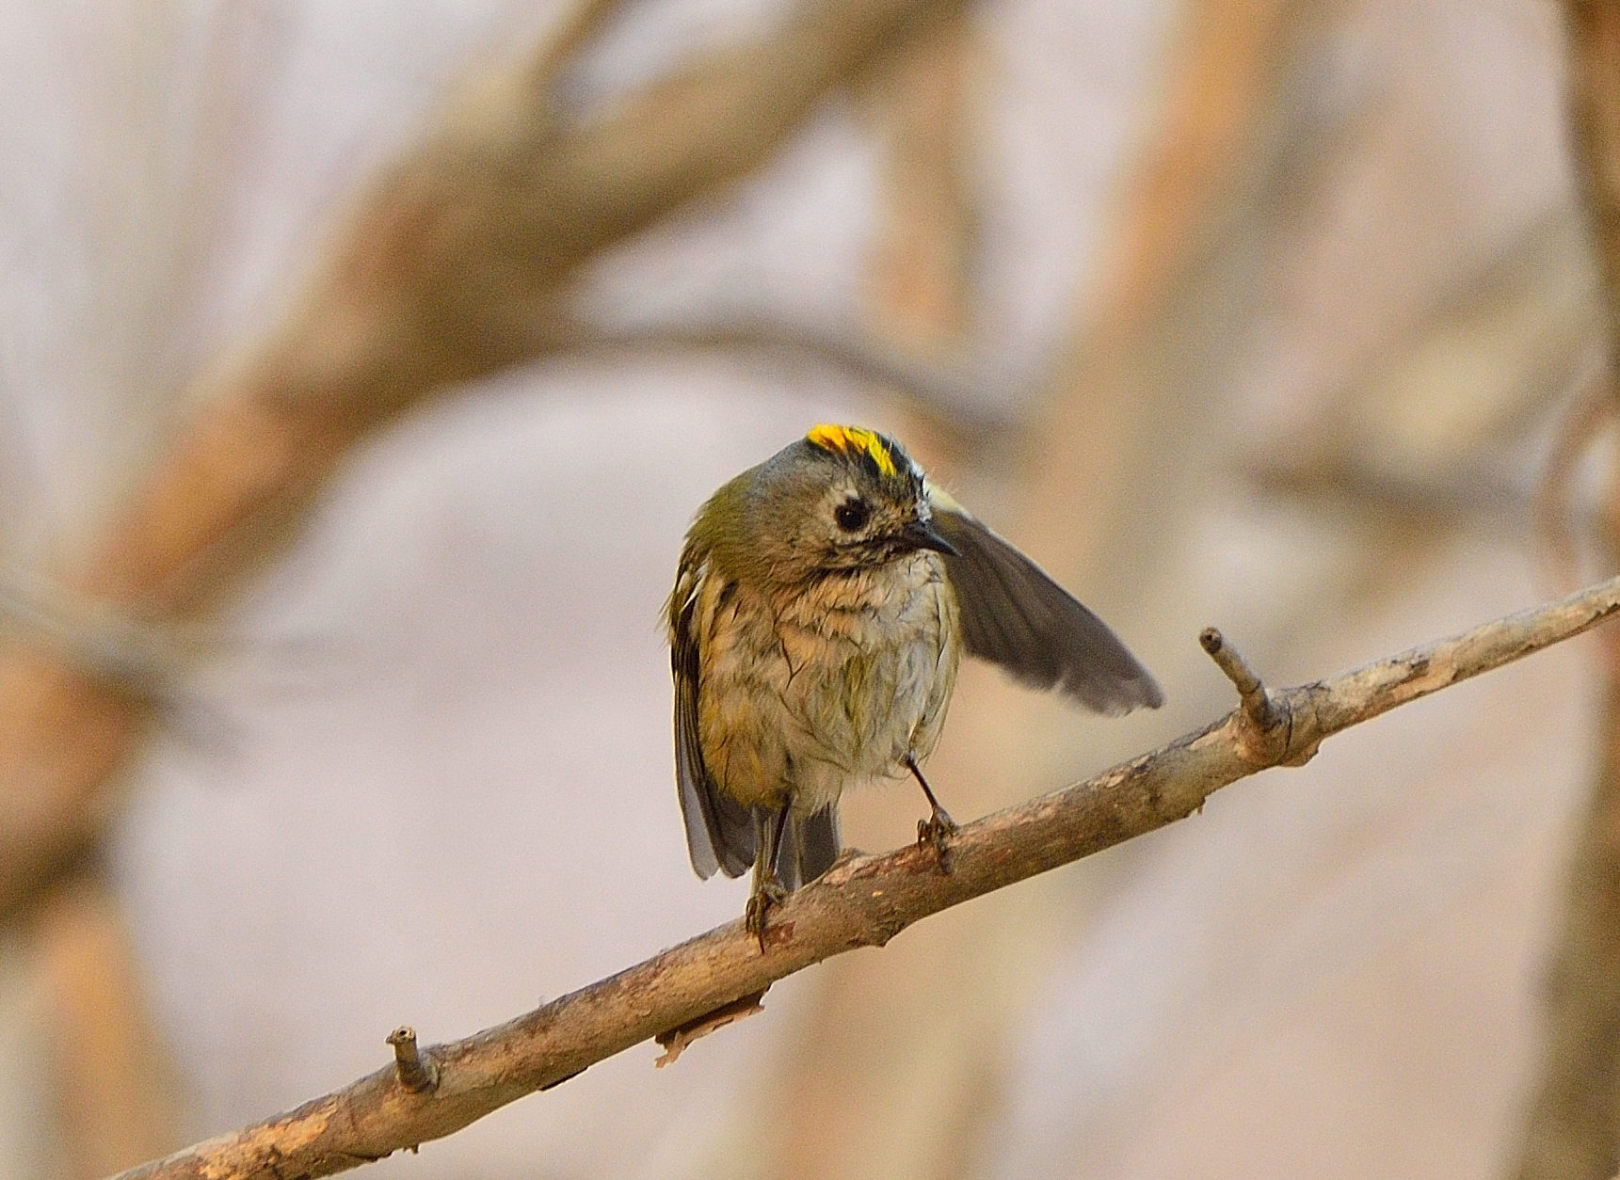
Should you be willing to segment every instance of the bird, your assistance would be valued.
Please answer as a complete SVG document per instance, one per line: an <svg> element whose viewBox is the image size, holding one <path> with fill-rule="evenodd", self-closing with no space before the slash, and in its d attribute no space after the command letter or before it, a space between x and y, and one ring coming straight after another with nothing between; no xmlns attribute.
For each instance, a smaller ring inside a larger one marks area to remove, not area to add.
<svg viewBox="0 0 1620 1180"><path fill-rule="evenodd" d="M1024 555L936 486L894 438L863 427L821 423L771 457L723 484L699 509L686 535L666 612L673 681L676 779L690 861L698 877L753 875L743 923L765 951L768 910L791 891L825 873L841 853L836 806L844 790L911 775L922 789L931 814L919 823L918 845L933 845L944 870L949 837L958 829L920 769L939 738L963 654L995 663L1024 685L1057 692L1087 710L1113 716L1164 701L1156 681L1106 624Z"/></svg>

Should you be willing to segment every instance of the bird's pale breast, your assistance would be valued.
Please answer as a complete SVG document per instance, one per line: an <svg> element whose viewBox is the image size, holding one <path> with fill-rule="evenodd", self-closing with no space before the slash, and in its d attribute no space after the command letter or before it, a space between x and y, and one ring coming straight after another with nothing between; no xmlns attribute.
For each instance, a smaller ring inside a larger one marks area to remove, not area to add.
<svg viewBox="0 0 1620 1180"><path fill-rule="evenodd" d="M845 786L902 773L908 752L925 758L937 740L957 671L956 604L937 554L920 552L878 568L830 576L812 587L779 594L710 577L698 606L704 654L699 693L700 734L706 764L723 791L747 806L780 807L791 795L796 810L809 813L834 801Z"/></svg>

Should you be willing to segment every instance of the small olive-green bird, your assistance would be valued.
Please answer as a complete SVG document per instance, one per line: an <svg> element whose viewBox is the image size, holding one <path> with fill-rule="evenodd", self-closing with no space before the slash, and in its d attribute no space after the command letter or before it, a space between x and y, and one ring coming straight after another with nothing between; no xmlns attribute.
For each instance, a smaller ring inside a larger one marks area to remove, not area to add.
<svg viewBox="0 0 1620 1180"><path fill-rule="evenodd" d="M1163 701L1156 682L1107 626L1031 561L937 489L893 438L854 426L817 425L804 437L723 485L700 509L686 537L667 611L675 692L674 721L678 789L692 865L700 878L754 869L745 925L765 947L766 911L783 895L822 874L840 854L836 804L846 788L912 774L927 796L931 817L919 823L919 843L933 842L942 860L953 825L918 767L936 745L963 652L994 662L1031 687L1059 690L1086 709L1115 715Z"/></svg>

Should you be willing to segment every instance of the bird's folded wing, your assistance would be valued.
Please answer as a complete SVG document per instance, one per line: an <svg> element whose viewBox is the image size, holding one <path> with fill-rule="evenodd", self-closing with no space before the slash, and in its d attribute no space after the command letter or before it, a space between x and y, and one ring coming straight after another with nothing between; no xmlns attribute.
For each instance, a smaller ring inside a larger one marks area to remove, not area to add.
<svg viewBox="0 0 1620 1180"><path fill-rule="evenodd" d="M753 825L747 810L719 792L705 764L701 746L699 723L700 648L701 638L696 613L699 606L695 575L686 575L678 583L670 604L671 661L675 692L674 723L678 790L691 862L700 879L708 879L717 869L734 878L748 869L754 861Z"/></svg>

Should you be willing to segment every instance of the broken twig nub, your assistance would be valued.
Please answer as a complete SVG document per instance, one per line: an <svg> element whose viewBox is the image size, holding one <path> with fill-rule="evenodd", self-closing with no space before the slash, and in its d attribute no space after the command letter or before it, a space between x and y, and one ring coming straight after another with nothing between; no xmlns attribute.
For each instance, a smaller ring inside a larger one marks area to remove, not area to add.
<svg viewBox="0 0 1620 1180"><path fill-rule="evenodd" d="M436 1087L439 1079L439 1065L430 1054L418 1048L415 1031L409 1026L402 1025L394 1030L385 1040L393 1047L398 1080L403 1088L413 1093L427 1091Z"/></svg>
<svg viewBox="0 0 1620 1180"><path fill-rule="evenodd" d="M1217 628L1207 627L1200 634L1200 644L1237 689L1244 714L1262 735L1275 730L1282 722L1280 711L1258 676L1239 652L1228 643Z"/></svg>

